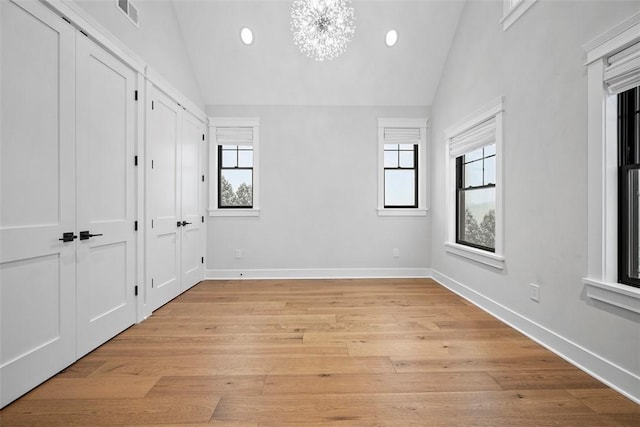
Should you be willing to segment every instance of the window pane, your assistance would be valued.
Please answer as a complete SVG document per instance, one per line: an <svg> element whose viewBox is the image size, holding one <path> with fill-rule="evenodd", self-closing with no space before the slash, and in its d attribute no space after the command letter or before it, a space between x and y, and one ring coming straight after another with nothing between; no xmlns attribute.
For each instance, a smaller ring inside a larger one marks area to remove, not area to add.
<svg viewBox="0 0 640 427"><path fill-rule="evenodd" d="M223 149L222 152L222 167L237 167L237 152L235 149L231 150Z"/></svg>
<svg viewBox="0 0 640 427"><path fill-rule="evenodd" d="M629 189L628 194L622 196L628 198L629 223L627 230L629 231L628 248L629 259L627 264L629 277L637 279L640 278L640 217L639 213L640 209L640 169L631 169L628 176L629 182Z"/></svg>
<svg viewBox="0 0 640 427"><path fill-rule="evenodd" d="M484 188L480 189L461 191L459 194L458 227L458 235L460 241L493 249L495 249L495 188Z"/></svg>
<svg viewBox="0 0 640 427"><path fill-rule="evenodd" d="M489 156L497 154L496 153L495 148L495 144L491 144L484 147L484 155L485 157Z"/></svg>
<svg viewBox="0 0 640 427"><path fill-rule="evenodd" d="M496 160L495 156L484 159L484 185L491 184L496 184L496 179L495 168Z"/></svg>
<svg viewBox="0 0 640 427"><path fill-rule="evenodd" d="M238 153L238 167L253 167L253 152L251 148L243 148L241 147L240 151Z"/></svg>
<svg viewBox="0 0 640 427"><path fill-rule="evenodd" d="M387 168L397 168L398 166L398 152L396 151L384 151L384 167Z"/></svg>
<svg viewBox="0 0 640 427"><path fill-rule="evenodd" d="M464 187L477 187L483 185L483 179L482 160L480 160L465 164L464 167Z"/></svg>
<svg viewBox="0 0 640 427"><path fill-rule="evenodd" d="M235 169L231 170L222 170L220 180L220 206L223 207L237 206L250 207L253 205L252 200L252 179L253 171L244 169Z"/></svg>
<svg viewBox="0 0 640 427"><path fill-rule="evenodd" d="M465 154L464 159L465 163L480 159L483 157L483 150L484 149L480 148Z"/></svg>
<svg viewBox="0 0 640 427"><path fill-rule="evenodd" d="M385 206L416 206L415 184L415 170L385 170L385 177L384 189L385 197Z"/></svg>
<svg viewBox="0 0 640 427"><path fill-rule="evenodd" d="M412 144L400 144L399 147L400 150L409 151L413 151L414 147L414 145Z"/></svg>
<svg viewBox="0 0 640 427"><path fill-rule="evenodd" d="M400 154L400 167L405 168L413 168L414 166L414 151L412 150L410 151L401 151Z"/></svg>

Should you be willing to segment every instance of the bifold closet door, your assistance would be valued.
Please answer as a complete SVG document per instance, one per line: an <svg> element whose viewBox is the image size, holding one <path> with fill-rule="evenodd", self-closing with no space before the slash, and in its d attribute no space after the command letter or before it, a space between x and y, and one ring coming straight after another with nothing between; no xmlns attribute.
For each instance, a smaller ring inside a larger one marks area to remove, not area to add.
<svg viewBox="0 0 640 427"><path fill-rule="evenodd" d="M77 109L77 184L78 206L77 227L78 233L77 252L77 348L79 357L92 350L134 323L136 311L134 294L136 259L135 221L136 191L134 154L136 105L135 97L136 83L135 72L78 32L76 49Z"/></svg>
<svg viewBox="0 0 640 427"><path fill-rule="evenodd" d="M74 100L75 88L75 29L38 2L25 2L18 5L9 1L0 1L1 77L1 130L0 269L0 408L73 362L76 355L75 245L76 239Z"/></svg>
<svg viewBox="0 0 640 427"><path fill-rule="evenodd" d="M173 100L154 87L149 85L148 96L151 103L151 109L148 115L146 148L147 156L147 230L147 275L152 284L149 289L148 302L151 312L172 299L180 293L180 265L181 243L180 232L182 226L180 212L182 190L179 173L181 168L180 121L182 110Z"/></svg>
<svg viewBox="0 0 640 427"><path fill-rule="evenodd" d="M182 245L181 264L181 290L183 291L191 287L203 279L204 275L203 253L204 231L202 203L202 190L203 186L202 177L201 159L204 157L202 152L204 144L205 126L202 122L188 112L183 112L181 132L181 216L183 223L181 234Z"/></svg>

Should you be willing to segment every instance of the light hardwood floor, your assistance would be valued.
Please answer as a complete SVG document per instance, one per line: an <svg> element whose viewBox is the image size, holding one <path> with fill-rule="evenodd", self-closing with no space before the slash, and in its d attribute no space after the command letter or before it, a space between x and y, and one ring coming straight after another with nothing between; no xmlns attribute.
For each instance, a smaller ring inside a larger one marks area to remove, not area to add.
<svg viewBox="0 0 640 427"><path fill-rule="evenodd" d="M148 320L129 329L0 412L1 426L197 425L270 427L275 426L401 426L475 426L479 427L532 426L640 426L640 407L429 279L388 279L384 280L210 281L201 283L154 313Z"/></svg>

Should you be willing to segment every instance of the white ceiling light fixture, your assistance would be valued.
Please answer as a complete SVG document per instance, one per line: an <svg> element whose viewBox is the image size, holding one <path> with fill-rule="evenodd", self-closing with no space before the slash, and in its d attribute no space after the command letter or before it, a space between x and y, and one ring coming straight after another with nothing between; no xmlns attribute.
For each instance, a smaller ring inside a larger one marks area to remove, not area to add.
<svg viewBox="0 0 640 427"><path fill-rule="evenodd" d="M392 47L393 46L397 43L398 39L398 32L394 29L390 29L387 33L385 37L385 42L388 47Z"/></svg>
<svg viewBox="0 0 640 427"><path fill-rule="evenodd" d="M332 60L340 55L345 51L355 32L354 15L354 9L350 5L352 0L293 0L291 12L291 28L293 32L294 42L304 54L317 61Z"/></svg>
<svg viewBox="0 0 640 427"><path fill-rule="evenodd" d="M252 44L253 42L253 33L251 29L247 27L245 27L241 29L240 34L241 41L247 46Z"/></svg>

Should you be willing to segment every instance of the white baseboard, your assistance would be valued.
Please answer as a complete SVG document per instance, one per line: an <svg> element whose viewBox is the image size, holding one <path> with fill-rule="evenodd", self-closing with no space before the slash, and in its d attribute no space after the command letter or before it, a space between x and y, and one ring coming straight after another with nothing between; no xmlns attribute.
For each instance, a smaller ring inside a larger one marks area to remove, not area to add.
<svg viewBox="0 0 640 427"><path fill-rule="evenodd" d="M327 279L350 278L426 278L431 276L431 269L425 268L333 268L329 269L254 269L244 270L238 269L220 270L206 270L205 275L206 279L213 280L228 279Z"/></svg>
<svg viewBox="0 0 640 427"><path fill-rule="evenodd" d="M431 270L431 278L462 297L530 338L585 372L637 403L640 404L640 377L613 363L551 330L498 303L484 296L470 288L435 270Z"/></svg>

